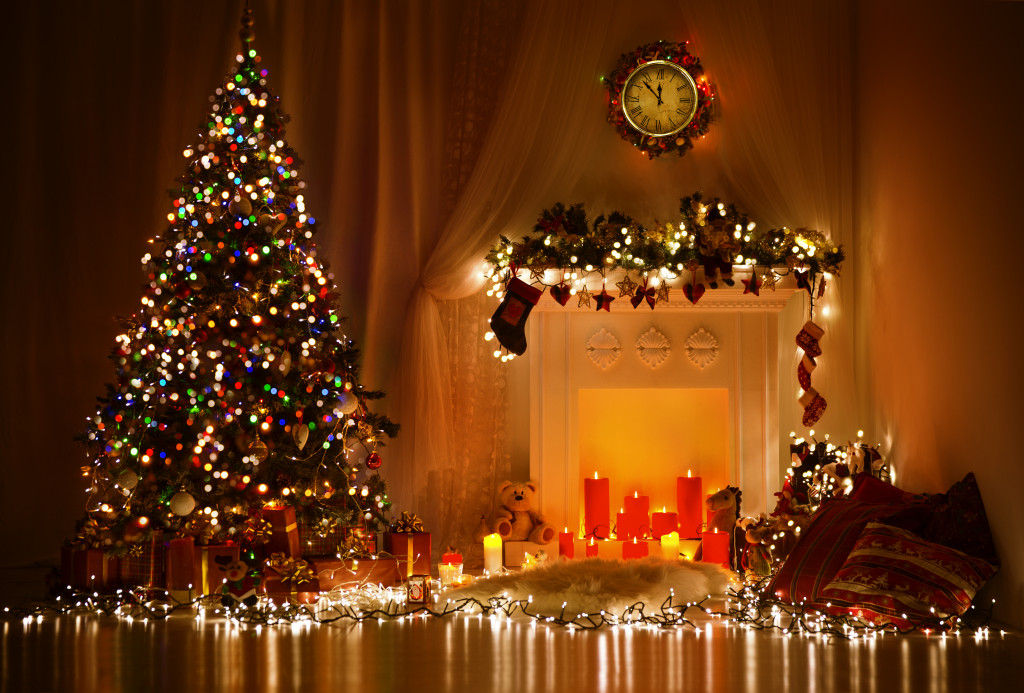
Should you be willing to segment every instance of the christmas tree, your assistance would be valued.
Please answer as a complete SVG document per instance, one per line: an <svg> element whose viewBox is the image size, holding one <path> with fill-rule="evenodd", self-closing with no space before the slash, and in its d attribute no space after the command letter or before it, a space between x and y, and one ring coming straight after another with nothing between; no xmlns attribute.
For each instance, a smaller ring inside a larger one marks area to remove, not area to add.
<svg viewBox="0 0 1024 693"><path fill-rule="evenodd" d="M117 374L83 435L91 462L82 470L89 480L87 512L79 531L95 545L117 546L154 528L214 541L251 535L257 511L268 504L294 506L298 517L314 527L379 526L388 503L377 446L398 433L398 426L367 407L383 393L364 389L358 381L358 349L342 332L334 277L314 246L315 221L306 208L298 157L285 140L283 115L252 44L251 16L246 9L236 69L217 88L195 144L184 148L185 170L173 194L168 227L142 259L147 276L139 312L125 320L112 355Z"/></svg>

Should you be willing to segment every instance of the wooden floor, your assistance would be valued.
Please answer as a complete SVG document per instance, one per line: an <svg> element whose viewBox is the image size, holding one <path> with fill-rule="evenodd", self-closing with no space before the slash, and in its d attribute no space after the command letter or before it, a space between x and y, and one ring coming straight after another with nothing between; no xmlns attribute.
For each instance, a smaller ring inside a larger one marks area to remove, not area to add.
<svg viewBox="0 0 1024 693"><path fill-rule="evenodd" d="M563 628L457 614L452 617L342 625L257 628L236 626L215 618L200 619L184 615L150 623L98 616L48 616L27 620L7 618L0 622L0 691L358 691L362 693L401 691L558 691L573 692L656 691L863 691L867 692L1024 691L1024 640L1020 633L992 630L987 638L910 635L855 642L747 631L718 621L705 621L699 634L692 628L655 631L623 627L572 633Z"/></svg>

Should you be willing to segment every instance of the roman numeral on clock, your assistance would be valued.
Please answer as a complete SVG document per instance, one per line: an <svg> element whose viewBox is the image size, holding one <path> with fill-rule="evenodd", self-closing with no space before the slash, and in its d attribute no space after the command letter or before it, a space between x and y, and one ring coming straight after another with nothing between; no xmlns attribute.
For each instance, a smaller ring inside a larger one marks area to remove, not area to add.
<svg viewBox="0 0 1024 693"><path fill-rule="evenodd" d="M630 110L630 115L634 116L635 117L639 115L642 111L642 107L638 105Z"/></svg>

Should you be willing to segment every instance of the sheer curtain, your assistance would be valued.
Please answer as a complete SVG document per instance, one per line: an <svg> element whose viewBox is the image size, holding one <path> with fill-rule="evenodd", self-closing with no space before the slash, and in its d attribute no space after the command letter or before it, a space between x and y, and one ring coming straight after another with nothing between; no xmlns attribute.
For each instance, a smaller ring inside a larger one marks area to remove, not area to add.
<svg viewBox="0 0 1024 693"><path fill-rule="evenodd" d="M336 276L348 333L363 350L362 382L389 393L382 406L405 428L396 445L382 451L397 510L418 511L436 535L435 547L466 538L491 505L494 484L523 464L511 459L508 423L509 372L490 358L480 336L495 305L479 293L482 255L500 234L520 235L554 202L584 202L594 214L618 209L642 221L676 219L679 198L699 189L734 200L762 224L817 227L850 246L853 240L849 208L849 4L804 0L697 3L661 0L642 6L623 0L381 2L254 0L256 44L291 122L285 135L303 158L308 207L321 223L318 241ZM165 192L181 172L180 149L193 140L209 95L232 64L242 3L102 1L60 8L20 2L6 26L17 128L10 160L18 162L3 293L5 332L3 415L6 483L0 486L5 563L52 555L83 508L78 471L82 450L72 439L113 373L106 357L116 331L109 318L134 311L143 278L136 263L169 210ZM650 41L688 39L719 90L721 117L709 136L684 158L649 161L620 139L605 121L606 95L600 80L622 54ZM827 418L841 413L843 385L830 381L853 363L839 352L841 324L831 325L815 384L831 400ZM33 537L14 529L39 507L54 508Z"/></svg>

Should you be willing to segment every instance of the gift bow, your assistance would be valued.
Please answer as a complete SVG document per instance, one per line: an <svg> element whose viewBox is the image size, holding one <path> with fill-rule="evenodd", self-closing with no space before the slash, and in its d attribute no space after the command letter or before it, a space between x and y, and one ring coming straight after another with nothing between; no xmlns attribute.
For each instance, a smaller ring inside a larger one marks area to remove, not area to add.
<svg viewBox="0 0 1024 693"><path fill-rule="evenodd" d="M265 544L270 541L273 531L272 524L267 520L259 516L250 517L246 523L244 531L244 537L248 542L253 543Z"/></svg>
<svg viewBox="0 0 1024 693"><path fill-rule="evenodd" d="M296 584L303 582L310 582L314 580L316 576L311 566L304 559L287 557L282 553L273 553L267 563L267 567L280 575L282 583L292 582Z"/></svg>
<svg viewBox="0 0 1024 693"><path fill-rule="evenodd" d="M90 547L95 547L99 545L99 539L100 525L94 518L90 518L82 524L77 535L76 540Z"/></svg>
<svg viewBox="0 0 1024 693"><path fill-rule="evenodd" d="M423 523L415 514L403 511L401 517L393 522L390 530L397 533L416 532L421 532L425 531Z"/></svg>

